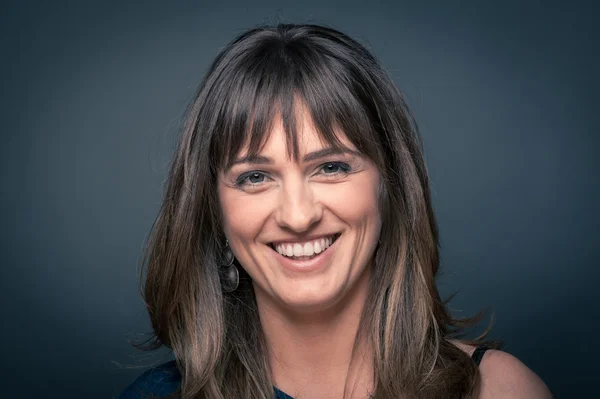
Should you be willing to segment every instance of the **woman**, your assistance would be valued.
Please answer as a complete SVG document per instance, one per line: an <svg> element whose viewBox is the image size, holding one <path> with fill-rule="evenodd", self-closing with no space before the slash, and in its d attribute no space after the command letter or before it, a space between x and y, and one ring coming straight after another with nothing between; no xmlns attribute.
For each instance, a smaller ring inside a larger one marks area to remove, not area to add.
<svg viewBox="0 0 600 399"><path fill-rule="evenodd" d="M156 336L155 346L171 347L177 360L147 372L122 394L122 398L168 395L184 398L349 398L550 397L549 391L535 374L510 354L484 347L483 336L474 341L458 341L460 331L479 319L456 320L450 317L439 296L434 279L439 265L437 228L431 204L428 179L417 128L398 89L371 54L360 44L338 31L314 25L280 25L250 30L229 44L215 59L191 106L169 177L166 196L148 244L145 298Z"/></svg>

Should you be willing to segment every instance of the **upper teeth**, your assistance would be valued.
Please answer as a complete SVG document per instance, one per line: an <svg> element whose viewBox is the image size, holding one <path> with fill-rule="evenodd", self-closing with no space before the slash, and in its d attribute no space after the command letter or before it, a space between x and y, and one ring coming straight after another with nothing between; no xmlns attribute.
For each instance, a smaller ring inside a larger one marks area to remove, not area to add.
<svg viewBox="0 0 600 399"><path fill-rule="evenodd" d="M284 256L291 257L310 256L321 253L331 245L334 237L327 237L303 243L284 243L276 244L275 248L278 253Z"/></svg>

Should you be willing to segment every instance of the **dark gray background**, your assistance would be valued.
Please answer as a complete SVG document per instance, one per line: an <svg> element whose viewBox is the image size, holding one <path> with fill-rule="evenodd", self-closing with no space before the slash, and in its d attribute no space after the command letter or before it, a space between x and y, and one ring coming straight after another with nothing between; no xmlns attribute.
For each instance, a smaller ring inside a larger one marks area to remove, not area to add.
<svg viewBox="0 0 600 399"><path fill-rule="evenodd" d="M162 188L182 113L213 56L236 34L259 23L283 21L324 23L347 32L368 45L390 71L407 96L421 126L441 234L443 276L439 279L443 295L461 290L451 306L458 315L468 315L483 307L493 308L497 319L492 337L505 339L507 348L540 375L558 397L575 397L598 391L592 381L598 374L598 251L598 156L598 9L589 2L431 2L335 2L305 1L213 2L46 2L22 1L2 2L0 20L1 212L2 377L2 397L110 398L142 371L121 365L146 365L167 359L139 354L126 341L150 329L136 285L136 270L143 243L158 210Z"/></svg>

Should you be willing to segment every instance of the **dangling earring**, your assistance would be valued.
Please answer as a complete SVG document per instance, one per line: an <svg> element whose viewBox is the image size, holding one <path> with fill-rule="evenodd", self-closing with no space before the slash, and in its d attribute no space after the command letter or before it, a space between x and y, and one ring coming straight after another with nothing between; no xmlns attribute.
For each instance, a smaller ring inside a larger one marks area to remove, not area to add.
<svg viewBox="0 0 600 399"><path fill-rule="evenodd" d="M239 282L239 273L237 268L234 264L234 255L229 246L228 241L226 241L225 249L223 253L222 260L220 266L222 270L222 283L223 291L229 293L234 291L238 288Z"/></svg>

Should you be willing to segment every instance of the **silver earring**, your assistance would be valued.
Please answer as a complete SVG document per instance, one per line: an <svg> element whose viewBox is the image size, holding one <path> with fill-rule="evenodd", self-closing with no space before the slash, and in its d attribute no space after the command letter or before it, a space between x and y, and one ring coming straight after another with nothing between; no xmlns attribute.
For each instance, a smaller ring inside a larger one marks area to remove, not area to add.
<svg viewBox="0 0 600 399"><path fill-rule="evenodd" d="M229 293L234 291L238 288L239 282L239 272L237 268L234 264L235 257L229 246L228 241L226 241L225 249L223 253L221 262L220 267L222 270L222 283L223 291Z"/></svg>

